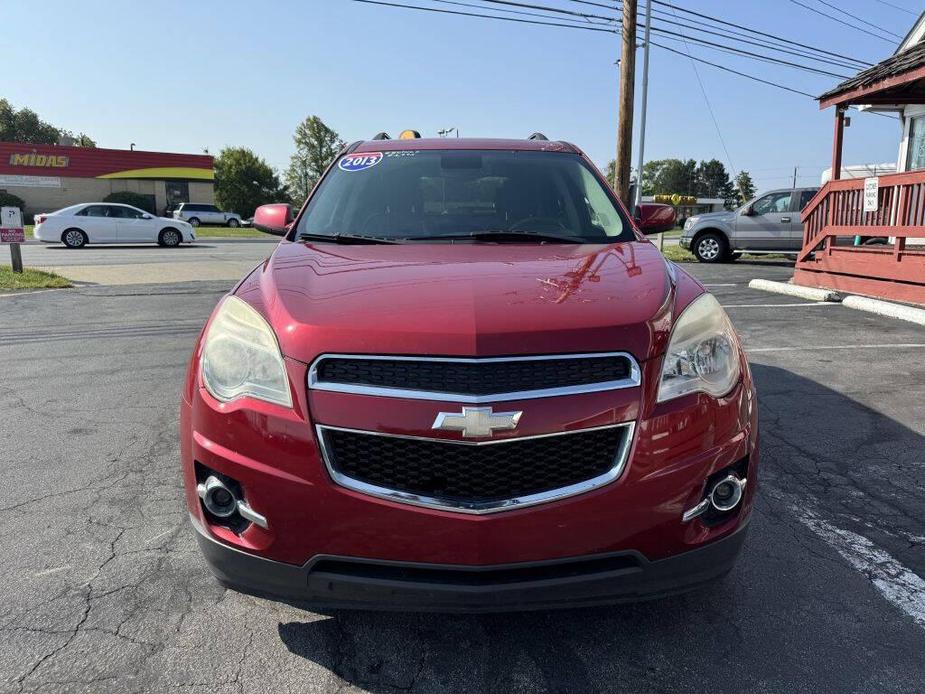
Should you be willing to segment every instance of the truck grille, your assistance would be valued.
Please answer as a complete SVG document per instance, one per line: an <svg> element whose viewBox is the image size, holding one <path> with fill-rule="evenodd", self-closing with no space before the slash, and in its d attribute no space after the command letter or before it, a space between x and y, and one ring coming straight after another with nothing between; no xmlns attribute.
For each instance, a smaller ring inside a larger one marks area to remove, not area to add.
<svg viewBox="0 0 925 694"><path fill-rule="evenodd" d="M335 481L345 487L398 501L474 513L491 512L544 502L587 491L617 478L622 470L632 437L633 424L618 425L543 436L475 443L391 435L321 426L317 428L326 464Z"/></svg>
<svg viewBox="0 0 925 694"><path fill-rule="evenodd" d="M319 358L310 369L309 387L320 390L424 399L438 399L468 402L489 402L494 400L543 397L639 386L639 369L632 357L623 353L598 354L471 359L457 358L397 357L352 355L326 355Z"/></svg>

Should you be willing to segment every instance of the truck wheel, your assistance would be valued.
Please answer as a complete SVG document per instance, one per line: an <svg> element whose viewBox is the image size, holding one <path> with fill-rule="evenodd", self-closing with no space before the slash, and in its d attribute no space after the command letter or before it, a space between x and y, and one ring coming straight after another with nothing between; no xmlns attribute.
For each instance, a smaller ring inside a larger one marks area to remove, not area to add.
<svg viewBox="0 0 925 694"><path fill-rule="evenodd" d="M717 263L725 261L728 253L728 243L726 239L722 234L715 232L708 232L698 237L693 245L693 253L699 262L706 263Z"/></svg>
<svg viewBox="0 0 925 694"><path fill-rule="evenodd" d="M240 224L239 220L235 218L232 218L227 221L227 226L230 228L237 228L241 225Z"/></svg>

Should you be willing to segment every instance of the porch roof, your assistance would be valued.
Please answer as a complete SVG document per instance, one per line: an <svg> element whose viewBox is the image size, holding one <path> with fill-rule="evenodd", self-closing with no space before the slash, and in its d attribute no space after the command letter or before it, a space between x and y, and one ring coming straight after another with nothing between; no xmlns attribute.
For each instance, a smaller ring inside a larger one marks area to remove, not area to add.
<svg viewBox="0 0 925 694"><path fill-rule="evenodd" d="M863 71L823 94L819 97L820 109L835 105L866 104L872 105L925 103L925 41L898 53Z"/></svg>

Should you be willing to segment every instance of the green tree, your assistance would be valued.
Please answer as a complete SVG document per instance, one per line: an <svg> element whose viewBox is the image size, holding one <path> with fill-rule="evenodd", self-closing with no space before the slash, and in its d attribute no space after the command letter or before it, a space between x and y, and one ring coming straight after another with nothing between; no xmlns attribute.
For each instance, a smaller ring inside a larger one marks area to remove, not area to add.
<svg viewBox="0 0 925 694"><path fill-rule="evenodd" d="M221 150L214 161L216 202L223 209L236 212L246 218L252 216L257 206L272 202L290 202L289 197L275 171L264 160L249 149L241 147L228 147Z"/></svg>
<svg viewBox="0 0 925 694"><path fill-rule="evenodd" d="M154 203L151 197L132 191L116 191L109 194L103 198L103 202L109 202L125 204L133 206L149 212L155 214Z"/></svg>
<svg viewBox="0 0 925 694"><path fill-rule="evenodd" d="M749 172L743 170L739 172L735 179L735 191L738 205L742 205L753 198L756 192L756 188Z"/></svg>
<svg viewBox="0 0 925 694"><path fill-rule="evenodd" d="M735 190L723 163L716 159L703 161L698 165L696 173L697 183L697 195L703 197L722 198L726 207L734 205L736 198Z"/></svg>
<svg viewBox="0 0 925 694"><path fill-rule="evenodd" d="M294 202L299 205L306 199L309 193L326 168L344 145L338 134L330 128L317 116L309 116L296 129L294 136L296 151L291 157L290 165L285 174L286 184Z"/></svg>
<svg viewBox="0 0 925 694"><path fill-rule="evenodd" d="M693 160L665 159L646 162L643 167L642 184L642 191L644 195L668 194L695 195L697 187L697 163Z"/></svg>
<svg viewBox="0 0 925 694"><path fill-rule="evenodd" d="M62 137L72 138L77 146L88 147L96 147L95 142L85 134L74 135L69 131L61 129L44 121L33 111L27 108L17 109L5 99L0 98L0 141L16 142L34 144L57 144Z"/></svg>

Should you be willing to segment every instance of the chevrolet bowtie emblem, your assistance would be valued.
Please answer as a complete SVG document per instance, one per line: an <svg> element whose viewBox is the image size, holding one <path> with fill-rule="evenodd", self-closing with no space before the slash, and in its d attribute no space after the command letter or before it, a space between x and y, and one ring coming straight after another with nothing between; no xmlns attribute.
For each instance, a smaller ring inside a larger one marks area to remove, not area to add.
<svg viewBox="0 0 925 694"><path fill-rule="evenodd" d="M463 407L461 413L439 412L432 426L432 429L455 431L461 431L463 437L485 437L492 436L495 430L511 430L516 428L522 415L522 411L494 413L491 407Z"/></svg>

